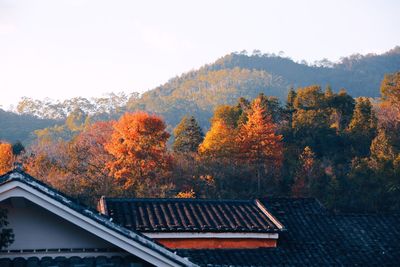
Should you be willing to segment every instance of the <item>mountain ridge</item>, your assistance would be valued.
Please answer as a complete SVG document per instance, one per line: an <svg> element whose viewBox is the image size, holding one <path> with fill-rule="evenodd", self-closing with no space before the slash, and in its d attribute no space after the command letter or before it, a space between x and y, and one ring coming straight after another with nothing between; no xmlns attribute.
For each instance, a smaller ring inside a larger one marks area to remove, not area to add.
<svg viewBox="0 0 400 267"><path fill-rule="evenodd" d="M32 139L32 132L37 129L48 127L63 122L69 114L57 114L64 110L75 110L77 105L84 104L95 110L106 110L120 113L107 116L96 116L105 119L115 117L123 111L133 111L142 110L160 115L165 119L170 131L177 125L184 115L194 115L202 128L206 130L209 126L209 121L216 106L225 104L230 105L235 104L240 97L251 99L262 93L269 96L273 96L284 102L288 91L291 87L295 88L317 84L323 87L329 85L336 92L343 88L354 97L362 96L373 97L378 97L380 84L385 74L400 71L400 45L382 54L368 54L364 55L356 54L346 57L335 63L327 60L318 61L313 65L295 61L290 58L272 54L262 54L258 51L250 55L246 53L231 53L219 58L214 62L172 78L165 83L140 95L134 93L129 96L110 94L109 98L100 98L95 102L79 97L73 99L55 103L26 99L27 103L20 102L22 108L21 114L1 110L0 117L3 127L0 133L0 140L15 141ZM53 114L54 118L44 117L45 121L30 114ZM96 107L98 101L100 106Z"/></svg>
<svg viewBox="0 0 400 267"><path fill-rule="evenodd" d="M336 92L343 88L352 96L378 97L380 84L385 74L400 70L400 45L382 54L369 54L363 55L357 54L342 58L337 64L326 60L318 62L326 64L321 66L299 63L287 57L258 53L251 55L243 53L231 53L222 57L211 63L171 79L166 83L144 93L138 98L127 103L128 110L143 110L163 115L168 123L173 126L177 124L182 116L189 114L196 116L203 127L207 127L209 119L215 106L222 104L234 104L239 97L253 98L260 93L277 97L283 102L290 87L297 88L317 84L323 86L330 86Z"/></svg>

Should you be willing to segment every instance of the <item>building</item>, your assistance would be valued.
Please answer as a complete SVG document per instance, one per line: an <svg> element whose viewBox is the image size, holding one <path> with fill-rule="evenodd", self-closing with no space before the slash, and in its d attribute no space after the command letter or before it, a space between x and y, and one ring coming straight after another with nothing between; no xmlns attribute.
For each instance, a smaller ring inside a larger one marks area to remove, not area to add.
<svg viewBox="0 0 400 267"><path fill-rule="evenodd" d="M146 266L398 266L400 262L400 214L377 215L343 214L333 214L328 211L315 199L268 198L259 200L209 200L187 199L120 199L103 197L99 202L98 211L87 208L20 170L16 169L0 177L0 207L8 209L8 219L15 234L15 243L0 252L0 267L73 266L77 267L96 266L108 267L127 266L133 267Z"/></svg>

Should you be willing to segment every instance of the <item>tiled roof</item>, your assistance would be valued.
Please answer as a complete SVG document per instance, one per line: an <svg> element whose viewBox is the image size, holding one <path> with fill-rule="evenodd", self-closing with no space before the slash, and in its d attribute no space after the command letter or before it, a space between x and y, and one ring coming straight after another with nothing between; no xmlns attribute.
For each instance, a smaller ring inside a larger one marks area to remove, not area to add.
<svg viewBox="0 0 400 267"><path fill-rule="evenodd" d="M114 222L127 228L143 232L239 232L266 233L275 232L280 230L266 213L259 208L255 200L216 200L194 199L130 199L102 198L106 205L106 211L109 216L112 217Z"/></svg>
<svg viewBox="0 0 400 267"><path fill-rule="evenodd" d="M173 253L168 249L157 243L152 239L132 229L127 229L111 221L109 217L104 216L97 211L83 205L82 204L40 181L18 168L17 168L1 176L0 176L0 186L10 183L14 181L20 182L42 193L58 202L88 218L108 228L108 229L144 246L162 255L172 261L180 265L188 265L192 266L192 263L180 257Z"/></svg>
<svg viewBox="0 0 400 267"><path fill-rule="evenodd" d="M202 266L399 266L400 258L400 215L396 214L374 215L346 214L331 214L314 199L269 198L262 201L267 208L284 224L287 230L279 235L278 248L242 249L186 250L178 250L178 254L185 257Z"/></svg>
<svg viewBox="0 0 400 267"><path fill-rule="evenodd" d="M54 258L48 257L44 257L40 259L36 257L32 257L27 259L21 258L23 257L12 259L0 259L0 267L40 267L44 266L49 267L111 267L126 267L130 266L135 267L145 267L150 266L145 263L139 259L134 257L122 257L116 256L109 258L102 256L97 257L87 257L83 258L77 257L58 257Z"/></svg>

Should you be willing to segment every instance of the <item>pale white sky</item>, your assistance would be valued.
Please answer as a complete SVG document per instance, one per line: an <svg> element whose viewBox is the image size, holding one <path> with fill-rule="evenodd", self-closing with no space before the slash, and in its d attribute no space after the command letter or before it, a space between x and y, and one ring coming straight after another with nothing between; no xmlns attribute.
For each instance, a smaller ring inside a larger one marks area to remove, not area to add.
<svg viewBox="0 0 400 267"><path fill-rule="evenodd" d="M310 0L275 1L259 0L149 0L143 1L115 0L111 1L93 0L0 0L0 105L7 109L10 104L16 104L21 97L65 99L76 96L98 96L110 91L141 92L151 89L182 73L209 63L226 54L235 51L258 49L266 53L284 51L286 55L298 60L314 61L325 57L333 61L353 53L384 52L400 44L400 0L334 0L330 1Z"/></svg>

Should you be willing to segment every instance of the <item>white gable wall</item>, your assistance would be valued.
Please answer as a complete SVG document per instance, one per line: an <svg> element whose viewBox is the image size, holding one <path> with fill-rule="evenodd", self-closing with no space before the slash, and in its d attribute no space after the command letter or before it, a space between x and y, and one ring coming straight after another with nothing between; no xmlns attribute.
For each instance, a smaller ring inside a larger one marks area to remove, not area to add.
<svg viewBox="0 0 400 267"><path fill-rule="evenodd" d="M114 246L90 233L35 204L22 198L11 198L0 203L0 207L8 209L8 215L9 227L13 229L15 239L14 243L7 248L9 250L44 249L68 249L73 248L77 249L90 248L113 248Z"/></svg>

